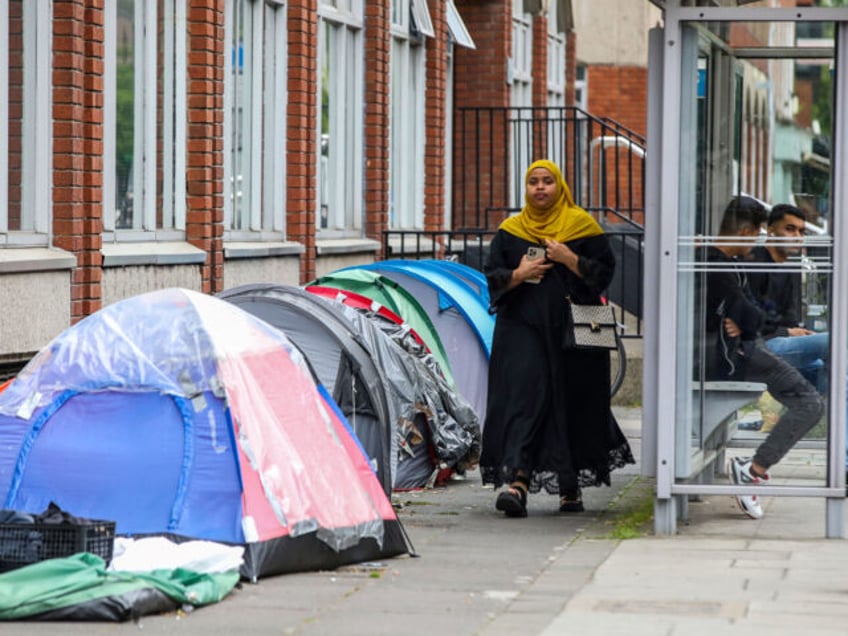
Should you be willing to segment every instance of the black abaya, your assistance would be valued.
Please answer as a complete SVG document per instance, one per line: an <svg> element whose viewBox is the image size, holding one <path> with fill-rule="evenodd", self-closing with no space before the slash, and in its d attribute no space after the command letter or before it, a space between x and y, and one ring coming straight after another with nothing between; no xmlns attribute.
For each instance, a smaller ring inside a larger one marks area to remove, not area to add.
<svg viewBox="0 0 848 636"><path fill-rule="evenodd" d="M490 364L487 412L483 433L483 446L480 466L483 482L498 486L513 481L517 469L530 475L530 492L537 492L542 488L553 494L580 486L610 485L610 471L634 461L630 448L610 409L610 362L607 350L564 350L561 345L567 295L577 304L600 304L600 292L610 283L616 262L604 234L566 243L579 257L580 278L558 262L538 284L522 283L507 292L507 286L522 257L533 244L502 230L494 237L485 269L493 306L497 311Z"/></svg>

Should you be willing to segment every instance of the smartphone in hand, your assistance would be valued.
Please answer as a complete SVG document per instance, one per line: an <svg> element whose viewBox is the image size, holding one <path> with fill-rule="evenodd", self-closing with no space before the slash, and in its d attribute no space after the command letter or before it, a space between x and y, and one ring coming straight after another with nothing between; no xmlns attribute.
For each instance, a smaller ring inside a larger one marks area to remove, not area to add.
<svg viewBox="0 0 848 636"><path fill-rule="evenodd" d="M527 251L527 256L528 260L545 259L546 251L544 247L536 246L530 246ZM527 283L537 284L541 282L541 278L532 278L526 280Z"/></svg>

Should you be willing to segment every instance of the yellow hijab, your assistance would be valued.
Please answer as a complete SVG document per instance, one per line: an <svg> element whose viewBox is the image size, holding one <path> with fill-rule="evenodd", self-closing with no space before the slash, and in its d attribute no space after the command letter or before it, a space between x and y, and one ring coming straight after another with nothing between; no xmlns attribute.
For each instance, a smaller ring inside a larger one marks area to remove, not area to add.
<svg viewBox="0 0 848 636"><path fill-rule="evenodd" d="M603 230L591 215L574 203L570 190L557 165L548 160L538 160L530 165L525 174L525 204L520 213L505 220L499 228L513 235L531 242L542 243L544 239L551 239L563 243L573 240L603 234ZM559 197L549 209L541 209L534 205L526 190L526 185L531 172L537 168L544 168L554 176L558 185Z"/></svg>

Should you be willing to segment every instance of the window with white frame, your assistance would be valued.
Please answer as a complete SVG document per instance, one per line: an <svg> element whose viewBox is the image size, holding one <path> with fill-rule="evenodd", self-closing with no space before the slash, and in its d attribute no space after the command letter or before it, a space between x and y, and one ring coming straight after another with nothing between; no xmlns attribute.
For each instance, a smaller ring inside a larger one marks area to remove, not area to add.
<svg viewBox="0 0 848 636"><path fill-rule="evenodd" d="M48 0L11 0L0 4L0 146L6 150L0 154L0 245L24 245L43 246L48 244L51 218L51 198L52 152L51 79L52 3Z"/></svg>
<svg viewBox="0 0 848 636"><path fill-rule="evenodd" d="M547 20L548 29L547 38L547 94L549 107L565 107L566 63L566 36L560 29L560 20L558 14L560 2L550 2Z"/></svg>
<svg viewBox="0 0 848 636"><path fill-rule="evenodd" d="M588 109L588 77L587 66L584 64L577 64L575 71L575 105L579 108L585 111Z"/></svg>
<svg viewBox="0 0 848 636"><path fill-rule="evenodd" d="M285 229L285 193L287 28L284 1L270 3L259 0L227 0L225 11L224 170L224 208L225 240L263 240L277 238Z"/></svg>
<svg viewBox="0 0 848 636"><path fill-rule="evenodd" d="M389 224L392 229L419 229L423 227L424 200L425 115L426 70L425 65L425 47L421 36L427 30L432 37L433 31L428 8L425 0L394 0L392 26L391 69L390 183Z"/></svg>
<svg viewBox="0 0 848 636"><path fill-rule="evenodd" d="M317 127L319 144L317 172L318 176L317 227L323 237L357 234L361 227L362 203L363 128L363 31L364 21L362 0L319 0L318 56L319 88L318 100L319 108Z"/></svg>
<svg viewBox="0 0 848 636"><path fill-rule="evenodd" d="M477 48L453 0L446 0L446 6L447 12L446 19L448 28L449 42L466 48L475 49Z"/></svg>
<svg viewBox="0 0 848 636"><path fill-rule="evenodd" d="M183 238L185 229L186 169L186 32L187 0L165 0L155 3L142 0L117 0L105 3L104 116L104 231L117 240L162 240Z"/></svg>

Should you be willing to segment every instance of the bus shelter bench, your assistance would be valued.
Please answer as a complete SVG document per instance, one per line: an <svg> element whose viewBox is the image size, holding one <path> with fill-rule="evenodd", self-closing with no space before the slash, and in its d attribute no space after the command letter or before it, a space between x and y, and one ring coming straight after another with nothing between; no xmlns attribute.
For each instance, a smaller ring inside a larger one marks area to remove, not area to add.
<svg viewBox="0 0 848 636"><path fill-rule="evenodd" d="M756 401L768 389L764 383L756 382L722 381L708 381L693 384L693 404L700 404L703 396L703 413L701 435L702 440L700 457L694 458L688 478L707 483L712 482L712 476L723 470L725 455L725 450L737 431L737 410Z"/></svg>

